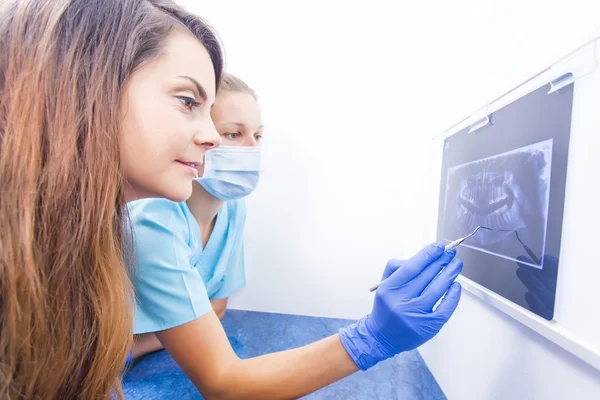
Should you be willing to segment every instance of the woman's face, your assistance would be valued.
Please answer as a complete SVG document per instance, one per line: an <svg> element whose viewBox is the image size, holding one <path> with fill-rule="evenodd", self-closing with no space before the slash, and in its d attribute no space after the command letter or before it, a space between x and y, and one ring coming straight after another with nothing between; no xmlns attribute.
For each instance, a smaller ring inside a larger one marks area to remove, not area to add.
<svg viewBox="0 0 600 400"><path fill-rule="evenodd" d="M263 125L261 112L257 101L252 95L242 92L234 92L222 91L218 95L211 113L212 118L223 145L232 146L258 146L262 140L263 132ZM202 176L204 172L204 165L199 168L199 176Z"/></svg>
<svg viewBox="0 0 600 400"><path fill-rule="evenodd" d="M261 112L257 101L252 95L242 92L230 92L224 91L218 94L214 107L211 113L212 118L218 133L221 137L223 145L244 146L259 146L263 133L263 125Z"/></svg>
<svg viewBox="0 0 600 400"><path fill-rule="evenodd" d="M185 31L175 30L166 41L164 52L161 56L147 63L133 73L126 87L122 101L123 124L122 128L121 159L126 184L125 193L127 201L152 197L161 197L176 201L184 201L191 195L192 181L203 161L205 151L220 145L221 139L215 128L210 113L215 97L215 78L213 66L208 52L197 38Z"/></svg>

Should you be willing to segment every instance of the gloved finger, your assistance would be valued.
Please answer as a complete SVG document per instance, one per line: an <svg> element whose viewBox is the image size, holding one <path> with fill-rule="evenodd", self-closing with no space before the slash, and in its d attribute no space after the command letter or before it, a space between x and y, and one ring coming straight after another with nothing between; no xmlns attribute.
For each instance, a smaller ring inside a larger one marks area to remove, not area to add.
<svg viewBox="0 0 600 400"><path fill-rule="evenodd" d="M424 290L419 298L423 302L423 306L430 311L437 302L444 294L448 290L462 270L463 264L462 260L455 258L450 262Z"/></svg>
<svg viewBox="0 0 600 400"><path fill-rule="evenodd" d="M454 282L450 287L442 300L436 309L433 313L434 316L441 319L445 322L451 317L458 305L459 301L461 297L461 286L458 282Z"/></svg>
<svg viewBox="0 0 600 400"><path fill-rule="evenodd" d="M440 257L444 252L444 245L441 243L434 243L425 247L414 256L402 263L402 268L399 268L393 273L389 277L385 282L386 286L393 288L401 286L415 277L429 265Z"/></svg>
<svg viewBox="0 0 600 400"><path fill-rule="evenodd" d="M397 269L401 267L401 266L404 261L399 260L395 259L390 259L387 263L382 276L382 280L386 279L394 273Z"/></svg>
<svg viewBox="0 0 600 400"><path fill-rule="evenodd" d="M444 268L453 260L456 254L456 250L452 249L442 254L442 256L428 266L416 277L406 285L404 286L403 291L409 298L418 297L440 272Z"/></svg>
<svg viewBox="0 0 600 400"><path fill-rule="evenodd" d="M546 319L551 319L552 315L551 309L544 304L541 300L535 293L531 292L527 292L525 296L526 301L532 311Z"/></svg>

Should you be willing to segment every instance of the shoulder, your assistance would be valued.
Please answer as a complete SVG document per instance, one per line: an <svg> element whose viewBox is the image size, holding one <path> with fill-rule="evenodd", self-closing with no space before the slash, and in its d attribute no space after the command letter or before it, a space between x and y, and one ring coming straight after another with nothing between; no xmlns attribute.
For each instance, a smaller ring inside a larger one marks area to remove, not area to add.
<svg viewBox="0 0 600 400"><path fill-rule="evenodd" d="M181 204L165 199L143 199L131 202L127 205L129 214L131 221L135 224L141 223L145 221L152 221L161 224L163 224L179 220L185 220L186 218Z"/></svg>
<svg viewBox="0 0 600 400"><path fill-rule="evenodd" d="M165 199L143 199L128 203L128 210L131 223L136 239L144 239L148 236L166 231L178 236L182 235L187 237L189 231L187 217L183 208L183 203L178 203Z"/></svg>

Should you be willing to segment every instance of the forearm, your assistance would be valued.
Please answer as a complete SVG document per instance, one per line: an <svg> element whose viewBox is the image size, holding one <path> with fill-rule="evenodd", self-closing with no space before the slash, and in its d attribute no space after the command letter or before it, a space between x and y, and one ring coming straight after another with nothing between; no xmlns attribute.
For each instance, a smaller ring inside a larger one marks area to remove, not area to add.
<svg viewBox="0 0 600 400"><path fill-rule="evenodd" d="M156 333L159 339L178 364L206 399L289 399L303 396L358 371L358 368L347 353L337 334L303 347L244 360L238 358L231 347L222 325L213 311L199 318L186 324Z"/></svg>
<svg viewBox="0 0 600 400"><path fill-rule="evenodd" d="M306 395L358 371L357 367L346 351L337 334L300 348L237 361L231 364L223 376L223 385L227 390L215 398L230 399L295 399Z"/></svg>

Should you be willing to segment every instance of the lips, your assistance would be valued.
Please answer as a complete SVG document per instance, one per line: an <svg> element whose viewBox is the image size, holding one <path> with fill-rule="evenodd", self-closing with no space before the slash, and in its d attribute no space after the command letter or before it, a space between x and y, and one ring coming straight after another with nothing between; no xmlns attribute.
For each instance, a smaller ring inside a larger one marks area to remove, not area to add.
<svg viewBox="0 0 600 400"><path fill-rule="evenodd" d="M187 165L191 167L196 168L200 167L203 163L204 160L203 157L198 161L182 160L175 160L178 162Z"/></svg>
<svg viewBox="0 0 600 400"><path fill-rule="evenodd" d="M198 169L202 166L202 162L186 161L180 160L176 160L178 163L186 167L191 175L195 177L198 175Z"/></svg>
<svg viewBox="0 0 600 400"><path fill-rule="evenodd" d="M189 166L193 168L196 168L200 166L201 164L202 163L188 162L178 161L181 163L185 165Z"/></svg>

